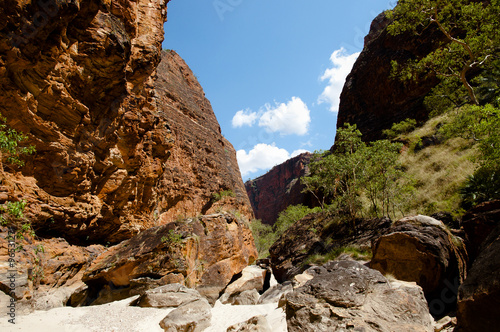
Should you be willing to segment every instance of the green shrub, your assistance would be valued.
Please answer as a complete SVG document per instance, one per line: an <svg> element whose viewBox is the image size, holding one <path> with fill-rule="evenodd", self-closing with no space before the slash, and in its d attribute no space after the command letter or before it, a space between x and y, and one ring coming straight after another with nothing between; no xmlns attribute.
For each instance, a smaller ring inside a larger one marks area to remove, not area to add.
<svg viewBox="0 0 500 332"><path fill-rule="evenodd" d="M287 207L288 208L280 213L273 227L275 233L277 238L281 236L289 227L299 220L303 218L308 214L315 213L321 211L321 208L318 207L314 208L310 208L301 204L297 205L291 205Z"/></svg>
<svg viewBox="0 0 500 332"><path fill-rule="evenodd" d="M265 258L269 256L269 249L276 240L276 234L274 233L271 225L264 224L258 219L253 219L250 224L250 228L252 232L257 250L259 254L259 258Z"/></svg>
<svg viewBox="0 0 500 332"><path fill-rule="evenodd" d="M324 254L318 254L318 253L311 255L305 260L303 264L306 265L315 264L319 265L324 264L329 261L335 260L342 254L347 254L356 260L370 260L372 256L372 252L369 250L363 250L358 247L354 246L348 246L344 247L340 247L332 249L328 253Z"/></svg>
<svg viewBox="0 0 500 332"><path fill-rule="evenodd" d="M212 200L216 202L221 200L226 197L235 197L235 195L233 191L231 190L225 190L218 193L213 193L212 196Z"/></svg>
<svg viewBox="0 0 500 332"><path fill-rule="evenodd" d="M383 130L383 134L387 137L391 139L396 137L402 134L407 134L415 129L416 125L416 121L417 120L408 118L408 119L402 121L398 123L394 123L390 129Z"/></svg>
<svg viewBox="0 0 500 332"><path fill-rule="evenodd" d="M468 209L480 203L496 199L500 199L500 167L480 167L473 175L469 176L464 186L459 190L462 197L462 208Z"/></svg>
<svg viewBox="0 0 500 332"><path fill-rule="evenodd" d="M3 158L6 157L6 161L11 164L22 166L25 164L19 157L23 155L35 153L35 147L31 145L27 146L20 146L20 144L29 138L25 135L20 133L13 129L7 127L5 123L6 119L0 115L0 171L3 172Z"/></svg>
<svg viewBox="0 0 500 332"><path fill-rule="evenodd" d="M333 152L317 152L309 165L310 175L300 179L306 188L305 190L311 192L317 199L322 196L323 200L318 200L322 208L326 208L325 197L330 199L334 208L350 217L351 222L359 216L364 210L377 216L381 213L387 216L395 214L395 210L404 207L398 203L407 197L412 188L405 176L398 160L403 146L401 143L394 143L387 140L382 140L366 143L362 141L360 131L354 126L347 124L342 128L338 129ZM363 195L368 198L371 207L363 207Z"/></svg>

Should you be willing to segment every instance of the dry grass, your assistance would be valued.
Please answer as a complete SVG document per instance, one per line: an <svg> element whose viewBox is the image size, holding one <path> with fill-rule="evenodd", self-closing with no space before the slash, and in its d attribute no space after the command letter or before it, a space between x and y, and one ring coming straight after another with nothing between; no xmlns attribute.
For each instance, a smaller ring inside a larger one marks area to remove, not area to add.
<svg viewBox="0 0 500 332"><path fill-rule="evenodd" d="M454 138L447 140L440 144L429 146L418 151L413 150L422 137L436 135L439 124L446 122L448 115L442 115L431 119L423 126L410 133L399 138L408 141L409 148L402 153L400 160L409 175L415 179L417 192L412 206L412 213L430 214L440 211L446 211L458 213L460 200L459 190L468 176L472 174L477 166L472 160L477 152L476 147L472 145L470 141L459 138Z"/></svg>

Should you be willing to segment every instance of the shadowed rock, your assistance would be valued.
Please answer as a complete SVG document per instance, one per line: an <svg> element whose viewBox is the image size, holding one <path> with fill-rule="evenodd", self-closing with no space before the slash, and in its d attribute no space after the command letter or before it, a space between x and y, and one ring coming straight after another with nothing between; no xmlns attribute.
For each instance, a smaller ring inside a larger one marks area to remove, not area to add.
<svg viewBox="0 0 500 332"><path fill-rule="evenodd" d="M463 284L460 286L458 296L457 325L456 332L494 331L495 328L500 326L500 317L499 313L500 303L500 222L482 244L479 249L479 254L472 266Z"/></svg>
<svg viewBox="0 0 500 332"><path fill-rule="evenodd" d="M387 234L382 236L374 243L373 256L369 266L385 274L391 275L400 280L415 282L422 287L427 298L433 315L440 316L455 307L458 285L465 279L467 262L467 254L462 240L448 232L441 222L433 218L425 216L415 216L402 219L396 222Z"/></svg>
<svg viewBox="0 0 500 332"><path fill-rule="evenodd" d="M286 295L283 302L285 308L288 327L288 332L306 332L347 330L362 331L422 331L429 332L433 331L432 322L422 290L418 286L400 282L391 283L377 271L368 268L355 261L337 261L328 263L320 267L314 267L307 270L315 277L303 286Z"/></svg>

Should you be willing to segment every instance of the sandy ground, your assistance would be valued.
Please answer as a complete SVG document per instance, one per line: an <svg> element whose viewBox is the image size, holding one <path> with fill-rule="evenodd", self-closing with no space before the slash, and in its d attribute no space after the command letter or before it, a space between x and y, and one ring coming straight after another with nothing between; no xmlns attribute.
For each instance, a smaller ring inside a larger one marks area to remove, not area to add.
<svg viewBox="0 0 500 332"><path fill-rule="evenodd" d="M157 332L163 332L158 323L173 309L163 309L132 307L128 304L138 297L126 299L107 304L96 306L75 308L69 307L56 308L48 311L36 311L28 315L20 315L15 318L15 325L8 322L9 317L4 314L0 318L0 331L4 332L25 331L50 332ZM286 332L286 324L285 315L282 309L278 308L276 303L272 304L249 306L238 306L224 305L217 301L212 310L212 326L205 330L205 332L225 332L228 326L245 321L256 315L266 315L273 331L280 332Z"/></svg>

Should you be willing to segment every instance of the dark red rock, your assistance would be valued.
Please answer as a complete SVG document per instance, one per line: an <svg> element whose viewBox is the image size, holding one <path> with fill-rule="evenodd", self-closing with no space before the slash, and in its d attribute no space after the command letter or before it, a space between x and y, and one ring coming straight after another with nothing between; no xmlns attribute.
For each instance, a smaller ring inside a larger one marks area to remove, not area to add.
<svg viewBox="0 0 500 332"><path fill-rule="evenodd" d="M308 170L307 166L310 161L312 154L308 153L304 153L290 159L279 165L274 167L267 173L255 179L246 182L245 187L251 204L256 217L266 224L273 225L281 211L285 210L290 205L302 204L308 206L314 206L317 204L311 194L301 192L304 188L299 179L303 176L307 174Z"/></svg>
<svg viewBox="0 0 500 332"><path fill-rule="evenodd" d="M391 61L395 60L400 63L423 56L431 51L442 36L439 32L429 29L425 30L420 36L416 37L404 34L396 36L389 35L386 28L390 22L383 12L373 20L369 33L365 38L365 45L346 80L340 99L337 128L342 127L345 123L356 124L363 135L363 140L370 141L382 138L382 130L389 128L395 123L411 118L421 121L427 119L428 113L422 103L424 98L438 82L437 78L430 74L421 76L417 82L411 81L403 82L391 76Z"/></svg>

